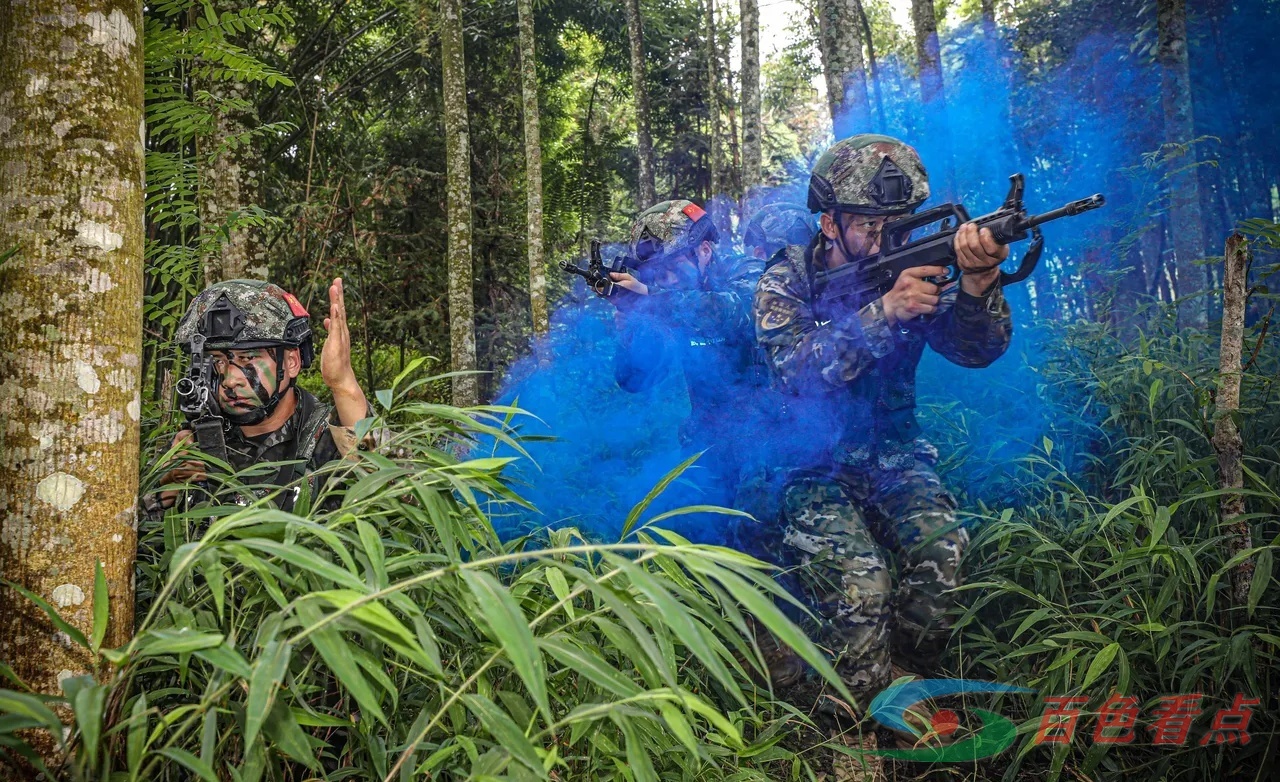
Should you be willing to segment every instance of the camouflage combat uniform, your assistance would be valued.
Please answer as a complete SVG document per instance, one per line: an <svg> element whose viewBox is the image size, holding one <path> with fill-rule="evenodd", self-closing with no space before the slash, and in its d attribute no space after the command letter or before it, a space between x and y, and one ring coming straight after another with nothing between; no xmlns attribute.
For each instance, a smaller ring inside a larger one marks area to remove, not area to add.
<svg viewBox="0 0 1280 782"><path fill-rule="evenodd" d="M734 453L732 432L744 431L755 412L763 410L757 394L767 385L765 369L751 327L751 301L764 263L740 256L716 254L693 290L649 283L649 295L632 296L620 308L622 330L615 355L615 380L627 392L643 392L660 382L678 366L683 372L692 413L680 426L680 441L687 451L708 449L697 465L711 473L711 482L732 494L744 470L751 469ZM667 246L690 226L687 200L662 202L643 213L632 232L633 251L647 231Z"/></svg>
<svg viewBox="0 0 1280 782"><path fill-rule="evenodd" d="M314 357L307 312L296 298L277 285L255 280L232 280L213 284L194 299L175 332L175 340L189 351L191 340L198 334L205 336L204 351L246 350L251 348L276 350L276 367L283 367L284 348L298 347L304 369ZM283 392L295 396L296 409L280 428L262 435L246 436L239 425L227 426L224 436L229 464L237 474L257 464L294 461L272 472L238 474L238 480L257 494L292 483L297 476L311 476L324 465L353 453L357 446L353 428L342 426L336 408L321 402L294 382ZM205 332L207 312L225 307L229 314L227 323L235 329L234 336L209 337ZM285 510L291 510L299 494L297 490L277 495L275 504ZM372 434L358 445L367 449L377 444ZM313 498L321 487L313 476L309 482ZM246 496L235 499L245 503L253 498ZM241 423L231 417L229 423Z"/></svg>
<svg viewBox="0 0 1280 782"><path fill-rule="evenodd" d="M954 528L956 503L935 472L937 452L922 436L914 414L916 368L926 345L959 366L985 367L1005 352L1012 334L1010 312L998 282L979 299L953 286L943 292L936 315L907 329L890 326L879 298L853 312L816 312L813 291L814 257L826 258L827 240L820 232L808 246L789 245L785 260L770 267L759 281L753 308L757 337L783 390L798 395L791 404L826 407L840 433L827 462L796 473L784 492L781 526L756 544L787 565L796 565L789 586L807 601L822 619L817 638L830 651L843 678L860 699L873 695L890 680L890 646L910 664L928 665L950 632L943 615L953 600L943 592L959 585L959 557L968 540L966 530Z"/></svg>

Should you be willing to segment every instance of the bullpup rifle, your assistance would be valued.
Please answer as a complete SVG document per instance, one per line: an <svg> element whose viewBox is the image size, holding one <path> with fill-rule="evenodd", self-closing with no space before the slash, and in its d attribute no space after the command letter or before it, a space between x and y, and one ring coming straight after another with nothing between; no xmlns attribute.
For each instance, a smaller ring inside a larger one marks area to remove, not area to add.
<svg viewBox="0 0 1280 782"><path fill-rule="evenodd" d="M568 260L563 260L558 264L565 272L583 277L590 289L600 296L607 297L614 295L618 287L611 277L610 273L635 273L624 264L628 258L623 255L616 256L608 267L603 261L600 241L593 239L590 245L590 260L586 267L580 267Z"/></svg>
<svg viewBox="0 0 1280 782"><path fill-rule="evenodd" d="M1075 216L1102 206L1106 202L1103 194L1095 194L1042 214L1028 215L1023 203L1025 180L1021 173L1010 176L1011 185L1003 205L995 211L972 220L963 205L947 203L914 215L909 215L885 224L878 255L863 262L846 264L829 271L816 271L812 289L822 317L856 310L889 292L906 269L924 266L942 266L948 269L947 276L932 280L943 287L959 279L960 273L953 240L961 225L970 221L990 230L996 242L1004 246L1031 237L1032 241L1015 272L1000 272L1002 286L1024 281L1038 264L1043 248L1042 224L1065 217ZM912 241L912 232L937 226L922 237Z"/></svg>

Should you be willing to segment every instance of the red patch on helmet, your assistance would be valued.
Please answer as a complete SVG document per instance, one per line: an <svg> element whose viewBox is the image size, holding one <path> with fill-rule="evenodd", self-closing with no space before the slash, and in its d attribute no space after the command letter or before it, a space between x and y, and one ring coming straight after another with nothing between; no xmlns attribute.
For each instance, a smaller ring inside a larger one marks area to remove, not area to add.
<svg viewBox="0 0 1280 782"><path fill-rule="evenodd" d="M706 215L705 210L695 204L690 203L680 211L695 222L697 221Z"/></svg>
<svg viewBox="0 0 1280 782"><path fill-rule="evenodd" d="M308 312L294 295L285 291L282 297L289 306L292 314L296 317L310 317Z"/></svg>

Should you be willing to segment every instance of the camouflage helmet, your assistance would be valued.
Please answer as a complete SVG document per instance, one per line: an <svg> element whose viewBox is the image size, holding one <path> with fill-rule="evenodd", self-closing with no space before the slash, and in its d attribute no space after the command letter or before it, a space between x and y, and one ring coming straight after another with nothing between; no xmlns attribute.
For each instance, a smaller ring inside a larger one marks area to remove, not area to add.
<svg viewBox="0 0 1280 782"><path fill-rule="evenodd" d="M642 264L650 259L697 247L703 240L717 241L718 233L709 215L702 208L688 200L676 199L657 203L641 213L632 227L630 249L637 262Z"/></svg>
<svg viewBox="0 0 1280 782"><path fill-rule="evenodd" d="M774 255L782 247L794 244L807 245L815 231L814 222L808 209L796 203L780 202L762 206L749 220L743 233L743 243L747 248L762 247L767 257Z"/></svg>
<svg viewBox="0 0 1280 782"><path fill-rule="evenodd" d="M254 280L231 280L213 284L196 296L177 328L174 339L190 352L192 339L197 333L205 337L204 348L208 350L243 349L283 346L299 348L303 368L310 365L314 351L307 311L296 297L275 284Z"/></svg>
<svg viewBox="0 0 1280 782"><path fill-rule="evenodd" d="M836 142L819 157L812 170L808 199L810 212L840 211L858 214L879 215L900 215L912 212L930 197L927 173L918 154L911 146L891 137L873 134L859 134Z"/></svg>

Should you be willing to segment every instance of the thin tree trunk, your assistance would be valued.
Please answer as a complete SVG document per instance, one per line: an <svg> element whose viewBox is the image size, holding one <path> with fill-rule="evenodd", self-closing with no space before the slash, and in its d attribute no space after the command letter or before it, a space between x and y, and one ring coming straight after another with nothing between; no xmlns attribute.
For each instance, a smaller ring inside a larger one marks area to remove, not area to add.
<svg viewBox="0 0 1280 782"><path fill-rule="evenodd" d="M838 139L870 129L870 115L858 9L852 0L817 0L820 48L823 58L824 74L828 92L828 103L832 118L834 136Z"/></svg>
<svg viewBox="0 0 1280 782"><path fill-rule="evenodd" d="M719 59L719 67L724 76L722 97L727 120L730 165L724 177L726 186L735 197L741 193L741 180L742 162L738 131L738 106L734 81L729 55L729 45L717 48Z"/></svg>
<svg viewBox="0 0 1280 782"><path fill-rule="evenodd" d="M1156 57L1162 68L1162 101L1165 142L1185 144L1196 138L1187 49L1185 0L1159 0L1157 7L1159 40ZM1181 288L1185 291L1208 290L1211 284L1208 267L1196 267L1192 264L1204 256L1203 229L1198 179L1197 149L1192 145L1185 160L1180 158L1175 161L1175 168L1184 169L1169 179L1171 230L1176 264ZM1203 327L1207 324L1207 296L1203 302L1194 302L1190 315L1192 324Z"/></svg>
<svg viewBox="0 0 1280 782"><path fill-rule="evenodd" d="M475 315L473 295L470 152L465 65L463 42L462 0L440 0L440 37L442 57L444 116L446 150L448 243L449 315L452 372L474 372L476 365ZM470 406L477 403L477 382L474 374L452 378L452 401L455 406Z"/></svg>
<svg viewBox="0 0 1280 782"><path fill-rule="evenodd" d="M912 16L922 98L924 103L930 104L944 99L940 52L935 13L932 0L912 0Z"/></svg>
<svg viewBox="0 0 1280 782"><path fill-rule="evenodd" d="M1234 419L1239 410L1242 369L1241 365L1246 297L1246 283L1250 252L1247 241L1240 234L1234 234L1227 239L1224 255L1223 313L1220 353L1219 384L1216 396L1215 428L1212 440L1217 457L1221 489L1237 492L1243 489L1243 441ZM1224 494L1220 502L1221 528L1227 531L1228 539L1227 559L1253 546L1248 521L1241 518L1245 512L1244 496L1239 493ZM1254 568L1254 560L1248 559L1235 567L1230 575L1233 607L1242 607L1247 604Z"/></svg>
<svg viewBox="0 0 1280 782"><path fill-rule="evenodd" d="M877 122L877 128L883 128L886 124L883 96L871 27L863 3L859 0L852 0L854 4L863 34L863 39L866 45L869 76L873 87Z"/></svg>
<svg viewBox="0 0 1280 782"><path fill-rule="evenodd" d="M945 183L938 189L949 196L955 192L954 167L951 158L951 147L946 119L946 105L941 58L933 0L912 0L912 16L926 131L936 149L941 149Z"/></svg>
<svg viewBox="0 0 1280 782"><path fill-rule="evenodd" d="M534 334L545 334L549 327L543 240L542 165L540 143L540 120L532 0L518 0L519 34L524 123L527 200L527 222L530 302Z"/></svg>
<svg viewBox="0 0 1280 782"><path fill-rule="evenodd" d="M721 149L719 85L719 66L718 47L716 41L715 0L705 0L705 18L707 39L706 56L706 83L708 114L708 138L710 197L714 198L724 191L721 164L722 153Z"/></svg>
<svg viewBox="0 0 1280 782"><path fill-rule="evenodd" d="M264 279L267 273L264 252L259 229L240 225L223 234L224 226L238 214L257 202L261 162L256 140L242 141L238 138L259 125L257 113L253 105L253 87L244 81L210 78L199 86L209 93L213 117L212 132L205 142L209 157L203 159L200 204L201 229L209 251L205 265L205 284L231 279L249 278ZM213 4L217 12L238 11L241 4L236 0L219 0Z"/></svg>
<svg viewBox="0 0 1280 782"><path fill-rule="evenodd" d="M104 646L125 644L133 629L133 577L138 481L143 272L143 17L141 0L66 0L53 11L43 2L7 3L0 18L0 250L19 249L0 269L0 420L5 428L0 440L0 574L53 604L67 621L89 636L93 624L95 567L101 563L107 583L109 617ZM57 632L40 611L12 590L0 586L0 658L39 693L58 693L61 679L90 672L89 656Z"/></svg>
<svg viewBox="0 0 1280 782"><path fill-rule="evenodd" d="M654 178L653 146L650 130L650 111L646 75L642 17L638 0L626 0L625 4L630 48L630 58L632 81L636 113L638 169L639 186L638 190L639 210L645 209L657 202Z"/></svg>
<svg viewBox="0 0 1280 782"><path fill-rule="evenodd" d="M748 200L753 194L753 190L760 185L762 177L762 130L760 84L759 20L757 0L740 0L741 26L741 80L743 170L742 175L744 195Z"/></svg>

